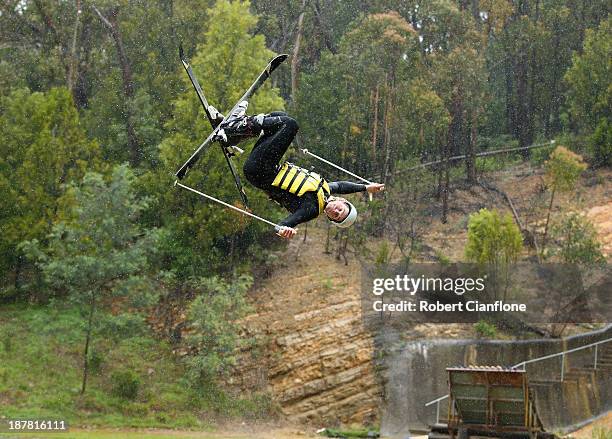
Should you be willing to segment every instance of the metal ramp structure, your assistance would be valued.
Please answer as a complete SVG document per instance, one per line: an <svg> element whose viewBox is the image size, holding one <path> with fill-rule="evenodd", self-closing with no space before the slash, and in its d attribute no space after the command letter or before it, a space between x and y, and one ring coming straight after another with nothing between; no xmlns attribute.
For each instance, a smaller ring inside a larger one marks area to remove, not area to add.
<svg viewBox="0 0 612 439"><path fill-rule="evenodd" d="M463 367L447 368L449 389L447 422L443 424L439 423L431 427L428 439L441 439L458 437L462 439L473 437L534 438L551 439L556 436L545 431L536 409L532 392L528 384L527 375L524 370L505 369L498 366L478 366L474 367Z"/></svg>

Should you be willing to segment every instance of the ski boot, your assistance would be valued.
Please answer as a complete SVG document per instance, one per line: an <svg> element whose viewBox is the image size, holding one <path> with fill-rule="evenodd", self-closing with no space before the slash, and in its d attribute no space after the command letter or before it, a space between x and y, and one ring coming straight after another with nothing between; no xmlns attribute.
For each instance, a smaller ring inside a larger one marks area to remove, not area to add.
<svg viewBox="0 0 612 439"><path fill-rule="evenodd" d="M214 107L214 106L210 105L208 107L208 111L210 115L211 121L212 125L213 123L213 128L217 128L215 127L223 120L225 116L220 112Z"/></svg>
<svg viewBox="0 0 612 439"><path fill-rule="evenodd" d="M256 116L246 116L246 110L248 106L248 101L242 101L234 112L228 116L226 120L221 125L214 140L220 141L225 144L233 145L249 138L259 136L262 130L263 120L265 116L263 113Z"/></svg>
<svg viewBox="0 0 612 439"><path fill-rule="evenodd" d="M210 105L208 109L213 127L214 129L222 122L225 117L222 113L217 110L214 106ZM214 139L222 141L222 146L227 152L229 157L237 156L245 152L236 145L228 145L221 137Z"/></svg>

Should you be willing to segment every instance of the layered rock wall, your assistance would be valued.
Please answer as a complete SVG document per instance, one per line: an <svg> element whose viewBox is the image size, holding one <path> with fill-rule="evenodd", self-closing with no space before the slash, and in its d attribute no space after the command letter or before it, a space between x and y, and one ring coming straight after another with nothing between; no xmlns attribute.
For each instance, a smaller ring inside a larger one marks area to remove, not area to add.
<svg viewBox="0 0 612 439"><path fill-rule="evenodd" d="M307 242L288 251L284 258L295 261L275 271L272 277L254 287L251 296L256 312L244 319L245 337L258 341L259 348L244 351L239 369L234 376L234 384L243 389L258 389L268 391L288 418L295 421L306 421L312 424L331 425L342 423L370 424L378 420L382 388L373 367L374 350L372 337L365 329L361 320L360 287L360 266L354 259L346 266L336 263L332 256L322 254L322 246L310 247Z"/></svg>

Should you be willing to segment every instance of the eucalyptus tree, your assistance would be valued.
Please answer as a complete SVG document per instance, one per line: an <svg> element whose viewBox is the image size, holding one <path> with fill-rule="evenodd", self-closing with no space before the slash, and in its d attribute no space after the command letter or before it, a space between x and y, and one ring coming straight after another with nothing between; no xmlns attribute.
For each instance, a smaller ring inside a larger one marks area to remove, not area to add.
<svg viewBox="0 0 612 439"><path fill-rule="evenodd" d="M612 84L612 42L610 36L612 29L612 19L608 18L596 29L587 30L582 54L577 54L573 59L573 63L565 77L569 90L568 102L571 116L573 121L580 132L588 136L595 162L600 165L609 165L612 160L612 122L611 124L612 92L610 84Z"/></svg>
<svg viewBox="0 0 612 439"><path fill-rule="evenodd" d="M86 390L89 368L89 355L96 338L103 335L117 337L129 337L145 330L145 309L154 303L158 289L148 272L150 258L156 252L159 239L159 231L155 229L142 230L137 222L138 216L148 204L148 199L136 197L133 186L134 174L125 165L114 168L107 183L101 174L87 173L81 183L72 185L64 197L65 203L62 218L55 222L45 245L35 239L23 243L22 248L36 263L42 272L46 286L52 290L55 296L76 307L81 311L84 332L81 394ZM108 313L112 306L114 313Z"/></svg>
<svg viewBox="0 0 612 439"><path fill-rule="evenodd" d="M159 145L160 165L141 177L142 190L154 195L155 200L145 217L150 225L167 225L171 234L165 248L174 267L184 274L206 274L215 269L230 270L243 263L250 263L245 259L237 259L238 251L246 252L261 237L262 227L231 211L207 203L191 193L178 191L173 186L173 174L210 132L211 128L198 99L187 76L181 71L183 91L173 103L173 116L164 127L167 134ZM257 18L250 13L248 2L231 2L220 0L208 11L207 28L203 36L204 42L196 47L194 52L186 54L209 102L223 113L231 108L274 55L265 45L264 36L251 34L257 23ZM186 177L185 182L228 202L239 203L239 197L223 155L217 144L212 146ZM284 103L277 90L268 83L253 97L248 109L249 114L283 109ZM257 191L250 192L247 186L252 210L267 217L277 215L267 200ZM240 156L236 161L239 170L243 160ZM248 154L251 145L243 146Z"/></svg>
<svg viewBox="0 0 612 439"><path fill-rule="evenodd" d="M20 241L34 239L44 240L58 214L59 198L64 194L66 185L81 178L87 169L97 169L100 165L100 149L97 142L88 140L82 127L70 93L66 88L55 88L46 93L32 92L26 89L17 90L0 99L0 185L2 205L0 220L3 232L0 236L1 259L2 272L13 269L15 286L19 286L24 261L17 247Z"/></svg>

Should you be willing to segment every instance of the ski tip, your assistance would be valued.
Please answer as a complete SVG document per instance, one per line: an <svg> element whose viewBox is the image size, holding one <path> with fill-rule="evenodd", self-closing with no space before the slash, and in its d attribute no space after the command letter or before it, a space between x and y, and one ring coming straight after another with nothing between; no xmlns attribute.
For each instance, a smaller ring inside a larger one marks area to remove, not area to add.
<svg viewBox="0 0 612 439"><path fill-rule="evenodd" d="M182 43L179 43L179 55L182 61L184 58L184 52L183 48Z"/></svg>
<svg viewBox="0 0 612 439"><path fill-rule="evenodd" d="M287 54L282 54L277 56L270 61L269 65L272 70L274 69L288 58L289 55Z"/></svg>

